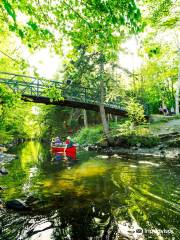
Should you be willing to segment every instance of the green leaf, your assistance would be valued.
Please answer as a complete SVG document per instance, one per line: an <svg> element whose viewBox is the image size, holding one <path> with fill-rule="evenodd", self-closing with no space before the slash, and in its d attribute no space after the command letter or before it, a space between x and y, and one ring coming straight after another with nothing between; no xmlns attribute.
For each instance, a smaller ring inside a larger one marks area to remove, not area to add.
<svg viewBox="0 0 180 240"><path fill-rule="evenodd" d="M10 3L6 0L2 0L2 2L4 6L4 7L9 15L13 18L14 21L16 21L16 16L15 12Z"/></svg>
<svg viewBox="0 0 180 240"><path fill-rule="evenodd" d="M174 17L170 19L169 19L166 21L162 23L162 27L163 26L171 28L173 27L178 23L179 19L178 17Z"/></svg>
<svg viewBox="0 0 180 240"><path fill-rule="evenodd" d="M113 14L112 18L112 22L113 24L117 23L117 19Z"/></svg>
<svg viewBox="0 0 180 240"><path fill-rule="evenodd" d="M9 30L13 32L16 31L17 27L16 25L9 25Z"/></svg>
<svg viewBox="0 0 180 240"><path fill-rule="evenodd" d="M41 32L44 36L49 37L53 37L53 34L47 29L41 29Z"/></svg>
<svg viewBox="0 0 180 240"><path fill-rule="evenodd" d="M32 30L36 31L38 29L38 25L34 22L30 20L31 21L27 22L27 26L28 24L32 29Z"/></svg>
<svg viewBox="0 0 180 240"><path fill-rule="evenodd" d="M119 20L122 25L124 25L125 24L125 20L123 16L120 16Z"/></svg>
<svg viewBox="0 0 180 240"><path fill-rule="evenodd" d="M138 20L141 18L141 14L139 9L137 9L135 14L134 15L135 19Z"/></svg>
<svg viewBox="0 0 180 240"><path fill-rule="evenodd" d="M20 29L19 29L18 33L21 38L22 39L23 39L25 35L23 31Z"/></svg>

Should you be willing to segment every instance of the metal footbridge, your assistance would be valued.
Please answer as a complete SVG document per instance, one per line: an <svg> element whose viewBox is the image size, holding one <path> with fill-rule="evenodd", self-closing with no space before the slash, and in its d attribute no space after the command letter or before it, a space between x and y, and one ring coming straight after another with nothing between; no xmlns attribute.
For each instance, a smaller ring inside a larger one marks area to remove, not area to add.
<svg viewBox="0 0 180 240"><path fill-rule="evenodd" d="M62 82L52 80L48 80L40 78L6 72L0 72L0 84L6 85L9 88L15 93L21 93L21 98L25 101L29 101L37 103L41 103L48 104L64 106L83 109L95 111L99 112L100 97L100 93L97 89L89 88L84 87L80 85L70 84ZM126 115L126 112L122 106L121 106L119 101L114 102L110 101L104 103L105 111L110 114L117 115Z"/></svg>

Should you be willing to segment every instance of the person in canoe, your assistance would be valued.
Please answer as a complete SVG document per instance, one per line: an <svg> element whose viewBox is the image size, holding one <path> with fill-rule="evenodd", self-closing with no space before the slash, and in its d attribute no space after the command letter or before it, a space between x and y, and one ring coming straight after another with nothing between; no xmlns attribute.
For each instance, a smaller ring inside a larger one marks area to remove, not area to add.
<svg viewBox="0 0 180 240"><path fill-rule="evenodd" d="M74 146L73 145L74 143L72 141L70 136L68 136L65 142L65 148L69 148Z"/></svg>
<svg viewBox="0 0 180 240"><path fill-rule="evenodd" d="M73 147L73 143L70 136L68 136L65 142L64 154L66 157L66 149L69 148Z"/></svg>
<svg viewBox="0 0 180 240"><path fill-rule="evenodd" d="M55 146L59 146L63 145L63 144L62 140L58 137L56 137L54 143Z"/></svg>

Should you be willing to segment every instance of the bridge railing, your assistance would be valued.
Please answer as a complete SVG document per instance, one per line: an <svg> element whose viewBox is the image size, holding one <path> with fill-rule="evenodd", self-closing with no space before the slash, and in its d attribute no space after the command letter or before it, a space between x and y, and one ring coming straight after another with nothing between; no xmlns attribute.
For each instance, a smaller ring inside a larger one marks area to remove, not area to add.
<svg viewBox="0 0 180 240"><path fill-rule="evenodd" d="M96 103L96 104L100 102L100 96L99 92L95 91L94 89L90 88L81 87L76 85L71 85L67 87L66 87L63 92L64 92L64 95L67 96L73 100L80 100L87 103Z"/></svg>
<svg viewBox="0 0 180 240"><path fill-rule="evenodd" d="M53 88L62 92L62 97L67 98L67 97L76 100L80 100L84 102L93 102L97 103L99 100L99 94L91 89L86 88L81 86L73 85L68 85L64 83L58 81L42 79L34 77L30 77L25 75L17 74L13 74L5 72L0 72L0 83L2 83L6 85L10 88L15 92L19 92L23 95L39 96L46 97L49 89Z"/></svg>
<svg viewBox="0 0 180 240"><path fill-rule="evenodd" d="M65 83L57 81L44 79L35 77L30 77L25 75L9 73L7 72L0 72L0 83L4 84L10 88L14 92L20 92L23 96L32 97L48 97L48 91L52 89L54 89L57 91L61 92L62 97L69 100L82 102L84 103L99 104L100 102L100 94L98 90L97 89L87 88L78 85L72 84L69 85ZM107 101L109 102L105 102L105 106L121 109L123 107L120 107L119 101Z"/></svg>

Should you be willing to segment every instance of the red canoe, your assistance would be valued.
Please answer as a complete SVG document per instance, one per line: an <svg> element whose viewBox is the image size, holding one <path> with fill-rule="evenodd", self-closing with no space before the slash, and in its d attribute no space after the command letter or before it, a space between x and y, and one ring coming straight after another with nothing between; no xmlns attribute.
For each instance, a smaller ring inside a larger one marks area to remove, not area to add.
<svg viewBox="0 0 180 240"><path fill-rule="evenodd" d="M64 149L66 148L64 147L58 147L52 146L51 148L53 153L55 154L58 153L64 154L65 152L65 155L73 158L74 160L76 157L76 146L73 146L69 148Z"/></svg>

